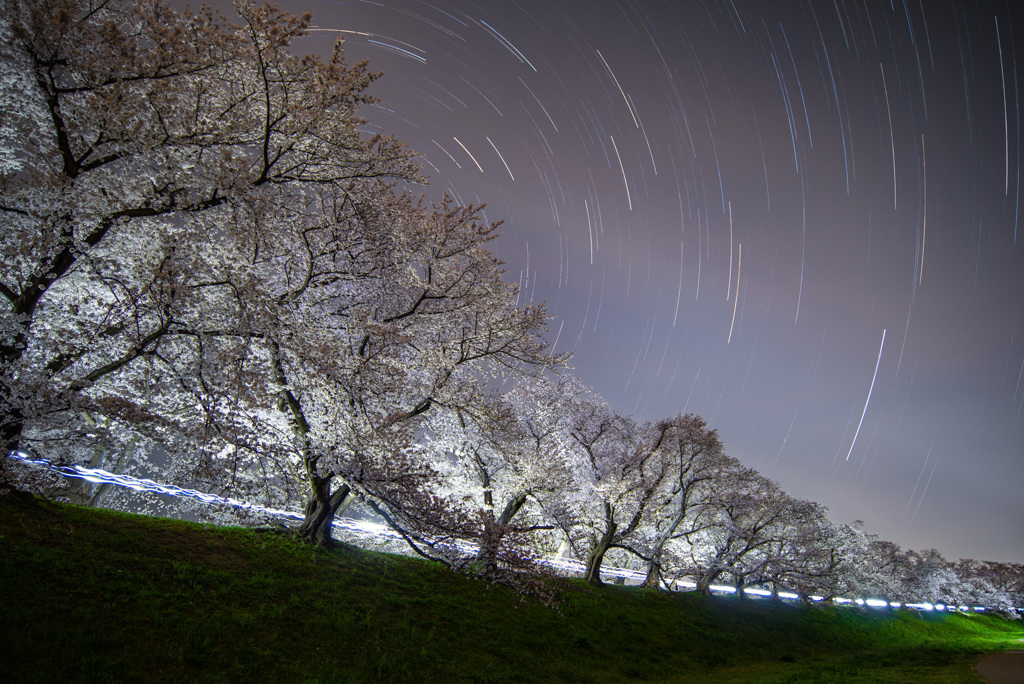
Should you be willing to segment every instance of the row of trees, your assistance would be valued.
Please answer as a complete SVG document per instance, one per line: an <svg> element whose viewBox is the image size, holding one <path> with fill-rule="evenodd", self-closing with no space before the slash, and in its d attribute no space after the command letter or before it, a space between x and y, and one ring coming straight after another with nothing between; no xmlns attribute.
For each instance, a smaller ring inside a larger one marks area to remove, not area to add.
<svg viewBox="0 0 1024 684"><path fill-rule="evenodd" d="M616 565L643 572L645 587L670 587L682 581L692 581L705 594L713 583L731 584L741 596L750 587L794 591L805 598L872 597L900 603L919 602L995 607L1009 613L1024 603L1024 565L973 561L946 562L937 551L906 551L866 533L860 524L838 524L830 520L824 506L790 496L774 482L726 454L716 431L692 413L642 424L617 413L571 375L523 379L512 391L493 397L493 408L481 417L439 410L430 417L425 445L440 459L438 489L469 510L482 511L499 535L491 534L479 558L490 560L502 552L500 533L510 534L550 558L567 554L585 564L585 578L599 585L604 559L614 557Z"/></svg>
<svg viewBox="0 0 1024 684"><path fill-rule="evenodd" d="M545 307L522 303L488 248L497 227L480 221L480 207L424 202L405 188L421 180L413 154L390 137L367 134L357 111L376 75L344 61L340 42L329 60L291 55L290 46L310 21L238 0L239 26L208 10L179 15L159 0L3 0L0 33L0 443L5 452L24 451L55 461L139 473L273 506L304 505L305 519L296 534L317 544L330 544L333 518L349 506L384 519L417 553L506 582L535 570L543 556L570 555L585 563L587 579L599 585L606 558L642 569L651 588L692 577L703 592L719 580L831 597L850 594L1001 605L1021 599L1020 567L966 562L951 566L935 554L905 553L852 527L831 523L821 505L792 498L774 483L725 454L716 432L695 415L641 423L619 414L572 376L551 374L566 362L544 343ZM0 458L0 486L50 488L45 476ZM95 505L102 493L79 485L61 493Z"/></svg>

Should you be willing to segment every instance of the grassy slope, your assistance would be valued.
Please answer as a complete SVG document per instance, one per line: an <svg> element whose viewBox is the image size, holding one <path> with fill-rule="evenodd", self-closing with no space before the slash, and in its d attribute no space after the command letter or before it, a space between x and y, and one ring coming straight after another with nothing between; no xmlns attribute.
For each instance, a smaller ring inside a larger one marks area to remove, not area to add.
<svg viewBox="0 0 1024 684"><path fill-rule="evenodd" d="M17 681L534 682L928 682L972 682L971 663L983 652L1020 646L1024 626L991 617L935 616L791 606L732 599L711 599L614 587L595 592L567 581L564 607L558 612L420 560L358 551L317 553L292 541L233 528L220 528L41 503L9 495L0 498L0 681Z"/></svg>

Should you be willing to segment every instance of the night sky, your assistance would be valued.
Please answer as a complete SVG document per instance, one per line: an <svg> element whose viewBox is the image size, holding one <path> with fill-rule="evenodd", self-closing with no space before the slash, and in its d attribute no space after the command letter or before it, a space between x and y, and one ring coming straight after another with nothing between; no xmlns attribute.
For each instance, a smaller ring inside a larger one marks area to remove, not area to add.
<svg viewBox="0 0 1024 684"><path fill-rule="evenodd" d="M386 75L372 89L382 102L363 111L374 129L392 133L422 154L432 196L446 191L462 202L487 202L486 218L504 223L494 249L527 299L549 302L554 350L573 352L573 371L622 413L649 420L695 411L718 429L729 454L776 480L791 494L827 505L836 521L864 520L867 530L908 548L937 548L946 556L1024 562L1024 223L1021 219L1021 91L1024 81L1024 13L1002 4L921 1L837 2L470 0L284 1L283 8L313 12L314 33L299 49L324 53L342 32L350 61L366 58Z"/></svg>

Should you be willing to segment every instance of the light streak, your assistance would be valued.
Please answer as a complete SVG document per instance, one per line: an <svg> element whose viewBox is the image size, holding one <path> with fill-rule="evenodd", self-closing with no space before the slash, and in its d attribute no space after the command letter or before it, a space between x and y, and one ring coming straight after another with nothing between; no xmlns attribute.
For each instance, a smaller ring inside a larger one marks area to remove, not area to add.
<svg viewBox="0 0 1024 684"><path fill-rule="evenodd" d="M802 291L804 283L805 266L806 258L806 194L805 177L801 175L802 211L802 227L801 250L801 263L800 280L794 321L794 325L798 324L799 315L802 298Z"/></svg>
<svg viewBox="0 0 1024 684"><path fill-rule="evenodd" d="M681 239L680 245L681 249L680 254L680 273L676 307L675 310L672 327L674 328L677 322L680 304L683 283L684 267L683 254L684 256L684 244Z"/></svg>
<svg viewBox="0 0 1024 684"><path fill-rule="evenodd" d="M918 479L915 484L915 486L909 499L905 507L904 516L909 511L909 507L913 500L922 479L931 455L937 436L937 431L933 438L932 443L927 454Z"/></svg>
<svg viewBox="0 0 1024 684"><path fill-rule="evenodd" d="M432 139L432 142L440 148L456 165L459 169L463 168L461 166L449 152L435 140Z"/></svg>
<svg viewBox="0 0 1024 684"><path fill-rule="evenodd" d="M459 78L468 85L480 95L499 115L503 117L503 113L483 92L469 81L460 75Z"/></svg>
<svg viewBox="0 0 1024 684"><path fill-rule="evenodd" d="M883 329L882 339L874 373L863 411L846 459L848 461L852 453L868 407L873 390L884 347L884 343L887 330Z"/></svg>
<svg viewBox="0 0 1024 684"><path fill-rule="evenodd" d="M564 324L564 318L560 324L558 332L554 341L552 344L550 353L553 354L560 337Z"/></svg>
<svg viewBox="0 0 1024 684"><path fill-rule="evenodd" d="M998 16L994 15L997 38L997 42L1000 58L1001 82L1003 98L1004 118L1005 161L1005 179L1004 196L1008 196L1009 169L1008 112L1006 91L1005 84L1005 71L1001 43L1001 37L998 22Z"/></svg>
<svg viewBox="0 0 1024 684"><path fill-rule="evenodd" d="M587 215L587 217L590 250L590 263L593 264L594 250L594 245L593 228L592 226L588 200L584 199L585 208Z"/></svg>
<svg viewBox="0 0 1024 684"><path fill-rule="evenodd" d="M794 56L787 36L785 32L783 22L779 21L779 25L790 56L800 95L805 116L805 120L807 127L810 147L813 148L813 137L811 131L810 122L803 90Z"/></svg>
<svg viewBox="0 0 1024 684"><path fill-rule="evenodd" d="M391 52L404 56L407 56L426 65L427 59L423 57L403 48L372 39L368 39L369 43Z"/></svg>
<svg viewBox="0 0 1024 684"><path fill-rule="evenodd" d="M609 65L599 50L594 50L599 57L611 76L629 110L635 125L639 130L640 125L631 103L629 99L626 95L614 73Z"/></svg>
<svg viewBox="0 0 1024 684"><path fill-rule="evenodd" d="M928 480L926 482L925 487L920 498L916 507L914 513L911 517L911 522L913 522L917 514L926 495L936 468L937 464L933 464Z"/></svg>
<svg viewBox="0 0 1024 684"><path fill-rule="evenodd" d="M920 264L918 274L918 285L922 284L925 252L927 217L927 180L926 167L925 138L923 132L921 136L922 162L922 174L923 196L922 209L923 207L922 232L921 247Z"/></svg>
<svg viewBox="0 0 1024 684"><path fill-rule="evenodd" d="M887 87L885 79L883 63L879 63L881 74L882 74L883 86L885 94L890 134L890 138L892 158L893 173L894 211L896 208L897 196L895 152L891 112Z"/></svg>
<svg viewBox="0 0 1024 684"><path fill-rule="evenodd" d="M515 181L514 175L512 173L506 161L503 156L493 142L489 137L485 136L487 140L498 155L504 165L512 180Z"/></svg>
<svg viewBox="0 0 1024 684"><path fill-rule="evenodd" d="M906 320L904 337L902 342L896 370L894 377L898 377L900 370L905 347L909 332L909 325L913 308L914 296L912 293L912 298L908 310L908 315Z"/></svg>
<svg viewBox="0 0 1024 684"><path fill-rule="evenodd" d="M469 151L463 143L453 136L453 140L464 150L474 163L482 174L483 170L475 158Z"/></svg>
<svg viewBox="0 0 1024 684"><path fill-rule="evenodd" d="M739 284L741 275L742 257L742 243L739 243L738 248L737 273L736 285L737 291L737 295L734 299L734 307L732 315L732 320L727 341L727 344L731 343L731 339L735 322L738 301L739 299Z"/></svg>
<svg viewBox="0 0 1024 684"><path fill-rule="evenodd" d="M698 206L697 213L697 218L698 226L697 224L698 240L698 260L697 281L695 293L695 301L699 301L699 292L701 279L702 247L702 237L700 221L700 209Z"/></svg>
<svg viewBox="0 0 1024 684"><path fill-rule="evenodd" d="M799 160L796 146L795 119L792 109L791 102L788 93L788 89L773 51L770 56L781 88L783 98L783 102L787 115L791 137L792 147L796 173L800 174L799 165Z"/></svg>
<svg viewBox="0 0 1024 684"><path fill-rule="evenodd" d="M772 471L773 473L780 459L796 421L803 399L801 398L796 409L792 420L786 435L783 440L776 458L772 466Z"/></svg>
<svg viewBox="0 0 1024 684"><path fill-rule="evenodd" d="M529 66L534 72L538 71L530 61L509 41L499 32L481 19L479 22L496 36L506 47L511 53Z"/></svg>
<svg viewBox="0 0 1024 684"><path fill-rule="evenodd" d="M557 126L539 98L521 77L517 77L530 93L543 111L554 129L555 133L559 133Z"/></svg>
<svg viewBox="0 0 1024 684"><path fill-rule="evenodd" d="M733 220L732 216L731 199L728 203L729 229L730 243L730 254L729 271L727 281L727 296L726 300L729 301L731 295L732 273L733 259L732 261L733 247ZM737 283L737 290L738 288L738 281Z"/></svg>
<svg viewBox="0 0 1024 684"><path fill-rule="evenodd" d="M48 468L66 477L81 479L95 483L107 483L141 492L160 494L183 498L191 498L210 505L227 505L283 518L302 520L304 516L298 512L266 507L228 497L221 497L194 490L156 482L145 478L136 478L128 475L112 473L101 469L90 468L79 465L56 465L44 459L33 458L21 452L10 456L29 464Z"/></svg>
<svg viewBox="0 0 1024 684"><path fill-rule="evenodd" d="M630 211L632 211L632 207L631 196L627 178L625 173L623 164L613 136L609 135L620 167L626 191L628 204Z"/></svg>
<svg viewBox="0 0 1024 684"><path fill-rule="evenodd" d="M652 162L652 167L655 175L657 176L658 174L657 166L653 155L653 151L648 137L645 129L641 121L639 121L640 125L640 129L645 141L647 147L649 152L650 158ZM630 96L629 101L632 105L632 100Z"/></svg>
<svg viewBox="0 0 1024 684"><path fill-rule="evenodd" d="M363 36L367 38L367 42L381 48L401 55L410 57L424 64L427 62L426 57L415 52L426 54L426 51L418 47L407 42L379 34L374 33L343 29L323 28L312 27L305 30L312 32L326 32L353 35ZM402 48L395 45L377 40L373 37L382 38L408 46L412 50Z"/></svg>

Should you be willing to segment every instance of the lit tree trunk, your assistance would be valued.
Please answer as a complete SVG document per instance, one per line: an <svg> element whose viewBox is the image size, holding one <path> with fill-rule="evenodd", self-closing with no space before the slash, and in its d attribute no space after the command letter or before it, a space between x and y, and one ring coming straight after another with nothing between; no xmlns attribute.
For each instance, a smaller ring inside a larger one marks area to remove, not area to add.
<svg viewBox="0 0 1024 684"><path fill-rule="evenodd" d="M661 568L661 555L660 550L651 558L645 579L642 585L644 588L657 589L662 585L663 579Z"/></svg>
<svg viewBox="0 0 1024 684"><path fill-rule="evenodd" d="M487 542L482 544L477 556L477 560L482 566L486 575L492 575L498 572L497 559L497 554L500 547L500 543L504 535L504 528L526 503L527 495L524 491L509 501L496 521L496 529L494 537L488 535ZM487 503L491 505L491 493L489 489L485 494Z"/></svg>
<svg viewBox="0 0 1024 684"><path fill-rule="evenodd" d="M746 586L745 583L745 575L741 574L734 574L735 585L736 595L741 599L747 598L744 590Z"/></svg>
<svg viewBox="0 0 1024 684"><path fill-rule="evenodd" d="M601 538L594 543L587 558L585 578L588 582L596 586L601 586L603 583L600 577L600 572L604 557L610 547L618 525L611 520L611 506L605 502L606 529Z"/></svg>
<svg viewBox="0 0 1024 684"><path fill-rule="evenodd" d="M685 505L671 525L660 534L653 547L650 560L648 564L647 575L642 586L646 588L656 589L660 587L663 580L662 563L664 548L668 541L675 533L679 526L684 521L686 510Z"/></svg>
<svg viewBox="0 0 1024 684"><path fill-rule="evenodd" d="M346 501L351 499L351 490L348 484L344 484L331 494L330 489L331 477L322 478L315 475L311 481L314 491L305 508L305 518L296 531L298 537L314 544L319 547L329 548L336 545L331 535L333 523L336 514Z"/></svg>
<svg viewBox="0 0 1024 684"><path fill-rule="evenodd" d="M720 570L710 570L706 572L700 572L697 577L696 588L696 593L704 595L710 595L710 588L712 583L717 579L721 572Z"/></svg>

